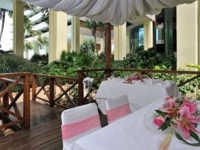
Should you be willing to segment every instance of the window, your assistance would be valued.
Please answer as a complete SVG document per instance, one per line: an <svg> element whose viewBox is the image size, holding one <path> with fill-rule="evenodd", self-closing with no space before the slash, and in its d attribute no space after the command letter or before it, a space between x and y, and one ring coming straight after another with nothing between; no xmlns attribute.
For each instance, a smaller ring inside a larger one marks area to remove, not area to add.
<svg viewBox="0 0 200 150"><path fill-rule="evenodd" d="M130 36L131 40L130 38L131 42L131 46L133 53L134 53L137 48L137 47L144 46L144 30L143 25L141 26L136 27L131 30L131 38Z"/></svg>

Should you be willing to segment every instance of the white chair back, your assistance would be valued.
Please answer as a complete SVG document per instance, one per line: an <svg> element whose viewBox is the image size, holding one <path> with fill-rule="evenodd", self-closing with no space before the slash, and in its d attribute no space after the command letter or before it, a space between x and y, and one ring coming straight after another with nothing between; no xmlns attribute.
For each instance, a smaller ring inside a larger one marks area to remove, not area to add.
<svg viewBox="0 0 200 150"><path fill-rule="evenodd" d="M61 116L62 124L61 128L63 144L63 149L66 150L70 150L72 145L74 141L96 130L101 128L100 123L99 115L98 112L97 107L95 103L92 103L85 105L69 109L62 112Z"/></svg>
<svg viewBox="0 0 200 150"><path fill-rule="evenodd" d="M121 118L122 117L127 115L131 113L129 104L127 95L122 95L120 96L112 99L108 99L106 102L106 112L108 120L108 122L109 124Z"/></svg>

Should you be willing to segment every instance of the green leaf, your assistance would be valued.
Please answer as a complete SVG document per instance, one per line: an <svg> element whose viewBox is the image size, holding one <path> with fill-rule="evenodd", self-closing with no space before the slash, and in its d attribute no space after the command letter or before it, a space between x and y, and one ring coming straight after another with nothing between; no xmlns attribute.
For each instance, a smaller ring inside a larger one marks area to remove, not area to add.
<svg viewBox="0 0 200 150"><path fill-rule="evenodd" d="M159 110L155 110L157 114L163 117L163 119L166 115L166 113Z"/></svg>
<svg viewBox="0 0 200 150"><path fill-rule="evenodd" d="M190 130L190 134L196 141L200 142L200 139L197 134L191 131Z"/></svg>
<svg viewBox="0 0 200 150"><path fill-rule="evenodd" d="M164 122L158 129L158 130L161 129L163 131L164 130L169 126L167 122Z"/></svg>
<svg viewBox="0 0 200 150"><path fill-rule="evenodd" d="M189 145L194 146L200 146L200 142L198 143L190 143L185 140L175 131L175 134L178 139L184 142Z"/></svg>

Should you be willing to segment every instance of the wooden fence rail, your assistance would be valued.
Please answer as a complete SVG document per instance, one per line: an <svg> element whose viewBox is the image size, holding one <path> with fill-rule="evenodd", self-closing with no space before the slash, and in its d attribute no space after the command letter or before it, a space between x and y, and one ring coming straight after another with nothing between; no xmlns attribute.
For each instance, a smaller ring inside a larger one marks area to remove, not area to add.
<svg viewBox="0 0 200 150"><path fill-rule="evenodd" d="M48 75L40 74L32 74L32 100L34 100L39 99L43 101L48 102L50 107L54 107L54 105L56 105L60 107L67 108L69 108L63 105L60 105L58 102L61 97L65 96L70 103L74 107L81 104L78 104L70 97L69 92L71 90L76 86L80 84L80 79L76 78L63 77L59 76ZM73 82L73 84L72 84L66 89L63 88L61 83L58 82L58 80L66 80L69 82ZM55 85L59 87L59 89L63 92L57 98L54 91L55 89ZM45 95L46 95L47 99L43 98L38 96L41 91L44 91ZM40 77L43 77L44 81L41 81ZM38 84L39 88L37 92L36 91L37 86ZM48 86L48 92L46 88L44 87Z"/></svg>
<svg viewBox="0 0 200 150"><path fill-rule="evenodd" d="M11 126L20 130L20 129L25 128L29 128L30 124L30 73L15 73L13 74L0 74L0 85L1 89L0 98L1 99L3 100L0 105L0 112L2 116L2 119L4 124L0 126L0 130L2 128L12 127ZM21 115L16 103L19 98L23 93L23 115ZM19 89L15 97L12 91L17 85ZM15 118L14 121L9 118ZM13 107L13 111L12 109Z"/></svg>
<svg viewBox="0 0 200 150"><path fill-rule="evenodd" d="M21 128L28 128L30 125L30 87L32 88L32 100L39 99L48 102L50 107L54 107L56 105L65 108L69 108L57 103L61 97L65 96L70 103L73 108L79 105L83 105L88 97L89 93L84 96L84 90L83 79L88 76L89 73L99 72L97 76L93 77L95 78L93 85L94 88L98 89L98 84L103 80L109 77L108 75L112 75L116 72L139 72L148 74L150 77L153 73L176 74L191 74L196 75L185 81L179 84L178 86L182 86L200 77L200 72L196 71L180 71L158 70L149 70L127 69L93 69L89 70L78 70L78 78L73 78L56 76L40 74L32 74L32 78L30 73L22 73L4 74L0 74L0 85L1 89L0 98L0 115L3 114L3 118L5 122L4 124L0 126L0 129L12 126L20 125ZM23 115L21 115L16 103L19 98L23 93ZM77 101L75 101L71 97L69 93L74 88L78 89L77 97ZM58 81L62 81L65 80L71 83L67 88L68 89L63 88L62 84ZM55 85L60 88L61 93L59 96L55 97ZM14 97L12 91L12 89L17 86L21 87L21 88ZM43 91L48 99L46 99L39 97L39 93ZM18 119L14 121L9 119L9 115L14 117ZM30 79L31 81L32 85L30 86ZM44 88L48 86L48 89ZM45 80L40 80L43 78Z"/></svg>

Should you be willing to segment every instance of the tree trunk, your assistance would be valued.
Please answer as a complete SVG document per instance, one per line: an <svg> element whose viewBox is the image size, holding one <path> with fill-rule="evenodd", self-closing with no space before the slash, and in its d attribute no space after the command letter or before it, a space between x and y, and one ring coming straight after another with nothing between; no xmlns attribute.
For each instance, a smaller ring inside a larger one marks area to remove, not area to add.
<svg viewBox="0 0 200 150"><path fill-rule="evenodd" d="M2 22L0 34L0 45L1 43L1 41L3 33L5 21L5 14L6 10L5 9L1 9L2 13ZM1 48L1 45L0 46Z"/></svg>
<svg viewBox="0 0 200 150"><path fill-rule="evenodd" d="M106 74L107 79L108 78L112 75L111 74L110 70L112 66L111 62L112 58L111 51L111 25L110 23L106 23L105 36L105 47L106 61L106 69L109 70Z"/></svg>
<svg viewBox="0 0 200 150"><path fill-rule="evenodd" d="M96 34L94 37L95 46L95 50L98 57L98 52L96 44Z"/></svg>

